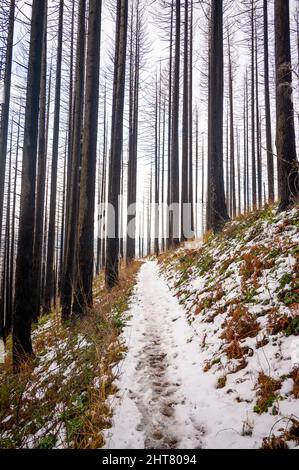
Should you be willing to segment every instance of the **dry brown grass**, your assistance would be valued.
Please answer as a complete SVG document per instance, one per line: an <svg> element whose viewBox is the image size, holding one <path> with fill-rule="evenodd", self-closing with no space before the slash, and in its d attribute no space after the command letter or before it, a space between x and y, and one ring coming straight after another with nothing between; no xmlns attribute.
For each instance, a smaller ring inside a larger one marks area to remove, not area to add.
<svg viewBox="0 0 299 470"><path fill-rule="evenodd" d="M283 437L280 437L272 436L269 438L264 438L263 441L262 445L262 449L275 450L288 449L288 446Z"/></svg>
<svg viewBox="0 0 299 470"><path fill-rule="evenodd" d="M11 353L0 373L0 447L12 448L28 446L50 448L57 445L59 433L64 428L66 446L70 448L97 448L103 445L102 430L110 425L110 411L106 403L107 395L115 393L114 376L111 368L122 358L125 348L119 337L125 320L123 315L128 307L128 301L141 263L132 263L128 268L122 267L119 285L110 291L105 290L103 276L96 280L94 288L96 298L94 308L80 321L68 326L61 324L59 313L52 314L49 318L42 318L37 329L33 333L33 344L36 356L32 363L25 365L17 376L11 373ZM8 350L11 346L11 339L8 340Z"/></svg>
<svg viewBox="0 0 299 470"><path fill-rule="evenodd" d="M229 359L241 359L243 356L243 349L240 344L235 338L226 348L225 351Z"/></svg>
<svg viewBox="0 0 299 470"><path fill-rule="evenodd" d="M230 312L229 317L224 324L224 329L221 338L229 342L236 340L240 340L244 339L248 337L255 337L258 333L260 329L259 325L253 315L249 313L248 309L244 305L240 304L236 306L232 306Z"/></svg>
<svg viewBox="0 0 299 470"><path fill-rule="evenodd" d="M281 380L277 380L261 372L259 375L257 383L257 400L256 405L254 409L258 414L268 411L268 408L272 406L278 400L278 396L276 392L281 388Z"/></svg>
<svg viewBox="0 0 299 470"><path fill-rule="evenodd" d="M293 389L293 393L295 397L295 398L299 398L299 367L298 367L294 369L292 373L292 377L294 382Z"/></svg>

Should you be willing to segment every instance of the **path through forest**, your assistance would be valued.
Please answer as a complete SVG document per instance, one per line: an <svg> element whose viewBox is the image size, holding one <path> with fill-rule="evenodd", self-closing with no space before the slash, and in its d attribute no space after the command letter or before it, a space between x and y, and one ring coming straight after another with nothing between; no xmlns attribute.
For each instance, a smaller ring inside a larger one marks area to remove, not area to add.
<svg viewBox="0 0 299 470"><path fill-rule="evenodd" d="M128 353L120 365L118 386L120 391L112 399L112 406L114 410L113 425L106 433L106 447L111 449L116 448L128 449L133 448L200 448L202 444L202 437L205 431L200 419L200 377L202 373L200 366L198 341L192 341L193 330L187 323L181 306L172 294L163 278L159 275L157 263L149 260L142 266L134 295L131 302L130 314L131 318L123 334L128 346Z"/></svg>

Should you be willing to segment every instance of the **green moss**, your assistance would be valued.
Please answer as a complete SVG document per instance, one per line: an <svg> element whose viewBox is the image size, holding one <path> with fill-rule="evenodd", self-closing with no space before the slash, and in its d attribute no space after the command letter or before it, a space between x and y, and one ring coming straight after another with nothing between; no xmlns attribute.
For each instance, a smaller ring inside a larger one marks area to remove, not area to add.
<svg viewBox="0 0 299 470"><path fill-rule="evenodd" d="M202 276L208 272L214 266L215 262L213 258L210 253L207 253L202 255L198 263L197 262L197 266L199 270L199 275Z"/></svg>
<svg viewBox="0 0 299 470"><path fill-rule="evenodd" d="M226 387L225 386L227 381L227 377L225 376L218 378L217 383L217 387L218 389Z"/></svg>
<svg viewBox="0 0 299 470"><path fill-rule="evenodd" d="M291 283L292 279L292 275L288 273L286 273L280 278L279 283L281 288L284 289L286 286L287 285Z"/></svg>
<svg viewBox="0 0 299 470"><path fill-rule="evenodd" d="M279 299L287 306L289 306L296 303L299 303L299 293L294 291L286 291L288 292L283 292L278 295Z"/></svg>
<svg viewBox="0 0 299 470"><path fill-rule="evenodd" d="M292 318L291 322L288 326L284 331L287 337L288 336L295 335L295 336L299 335L299 316L295 316L297 317Z"/></svg>
<svg viewBox="0 0 299 470"><path fill-rule="evenodd" d="M281 252L280 248L273 248L268 255L268 258L273 259L277 257L281 254Z"/></svg>
<svg viewBox="0 0 299 470"><path fill-rule="evenodd" d="M211 365L213 365L221 363L221 359L219 358L215 358L217 359L213 359L211 362Z"/></svg>
<svg viewBox="0 0 299 470"><path fill-rule="evenodd" d="M249 288L248 288L244 291L243 300L246 303L254 303L254 298L257 294L257 290L253 287Z"/></svg>
<svg viewBox="0 0 299 470"><path fill-rule="evenodd" d="M57 437L54 435L50 434L50 435L42 437L37 445L37 448L40 449L52 449L55 445L57 441Z"/></svg>
<svg viewBox="0 0 299 470"><path fill-rule="evenodd" d="M12 439L8 438L1 438L0 436L0 449L14 449L16 445L15 443Z"/></svg>
<svg viewBox="0 0 299 470"><path fill-rule="evenodd" d="M271 394L268 398L260 402L260 404L256 404L253 409L254 412L258 414L261 414L268 411L268 410L273 404L277 399L277 397L275 394Z"/></svg>

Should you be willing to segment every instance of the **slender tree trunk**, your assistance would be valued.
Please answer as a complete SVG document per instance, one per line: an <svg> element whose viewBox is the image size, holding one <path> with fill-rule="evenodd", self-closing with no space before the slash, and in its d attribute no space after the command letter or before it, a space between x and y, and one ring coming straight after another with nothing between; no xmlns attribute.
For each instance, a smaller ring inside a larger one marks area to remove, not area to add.
<svg viewBox="0 0 299 470"><path fill-rule="evenodd" d="M255 33L255 8L254 1L256 0L251 0L251 129L252 161L252 205L254 210L256 209L257 201L256 175L256 163L255 140L255 53L255 39L254 41Z"/></svg>
<svg viewBox="0 0 299 470"><path fill-rule="evenodd" d="M85 108L82 155L80 187L79 222L78 231L78 273L73 310L76 315L81 315L85 313L87 309L92 307L93 301L92 291L94 264L94 223L95 201L95 185L98 118L99 82L100 58L101 22L102 0L89 0L88 37L86 75Z"/></svg>
<svg viewBox="0 0 299 470"><path fill-rule="evenodd" d="M166 124L166 107L165 98L164 96L163 103L163 107L162 130L162 165L161 176L162 180L161 183L161 193L162 209L161 213L162 237L162 252L166 251L165 250L165 146Z"/></svg>
<svg viewBox="0 0 299 470"><path fill-rule="evenodd" d="M189 103L188 108L189 114L189 135L188 133L189 141L189 193L190 215L190 225L191 233L194 234L194 205L193 182L193 0L190 0L190 35L189 58Z"/></svg>
<svg viewBox="0 0 299 470"><path fill-rule="evenodd" d="M179 206L179 96L180 74L180 0L176 0L175 4L176 6L176 16L175 53L174 76L172 107L172 134L171 157L170 190L170 201L173 206ZM170 224L169 231L170 245L173 247L178 246L179 242L179 210L174 210L170 212Z"/></svg>
<svg viewBox="0 0 299 470"><path fill-rule="evenodd" d="M80 176L79 171L81 160L81 148L84 89L85 55L85 20L86 0L80 0L79 4L78 21L77 48L74 100L72 144L71 180L70 195L70 208L66 222L67 226L66 231L65 256L65 266L63 272L63 278L61 294L62 314L63 320L69 320L71 313L72 299L73 289L75 285L75 257L77 245L78 209L79 205L79 188Z"/></svg>
<svg viewBox="0 0 299 470"><path fill-rule="evenodd" d="M228 217L225 200L223 170L223 4L222 0L212 0L211 7L210 42L209 65L209 101L208 124L208 190L207 213L207 229L217 232L221 230Z"/></svg>
<svg viewBox="0 0 299 470"><path fill-rule="evenodd" d="M247 207L247 141L246 114L246 83L244 78L243 106L243 203L244 213L246 213L248 208Z"/></svg>
<svg viewBox="0 0 299 470"><path fill-rule="evenodd" d="M261 139L260 126L260 120L259 97L259 93L258 70L258 52L257 39L257 35L256 22L255 24L255 70L256 78L255 76L256 94L256 124L257 156L257 175L258 203L258 207L261 208L262 204L262 155L260 143Z"/></svg>
<svg viewBox="0 0 299 470"><path fill-rule="evenodd" d="M269 57L268 34L268 0L263 0L264 34L264 82L265 104L266 136L267 158L268 189L268 197L269 203L274 203L274 165L273 160L272 137L271 115L270 102L269 79Z"/></svg>
<svg viewBox="0 0 299 470"><path fill-rule="evenodd" d="M65 217L65 229L64 238L65 242L64 247L63 274L62 281L64 278L64 270L66 269L68 250L68 234L69 226L68 222L70 219L71 189L72 181L72 156L73 130L74 116L73 89L74 85L73 80L74 49L74 27L75 5L75 0L72 0L71 34L70 43L69 85L68 108L68 152L67 173L67 177Z"/></svg>
<svg viewBox="0 0 299 470"><path fill-rule="evenodd" d="M190 220L190 215L187 210L189 199L189 155L188 151L189 137L189 117L188 108L189 102L188 98L189 90L188 71L189 73L188 62L188 38L189 40L188 31L188 0L185 0L185 4L184 8L185 12L184 23L184 58L183 81L183 108L182 131L182 165L181 202L181 241L185 241L186 237L183 230L185 229Z"/></svg>
<svg viewBox="0 0 299 470"><path fill-rule="evenodd" d="M174 0L172 0L171 5L170 31L170 36L169 59L169 72L168 95L168 156L167 169L168 167L167 176L167 221L166 219L167 227L167 233L166 246L168 250L171 246L170 239L171 228L170 225L171 220L170 218L169 209L171 201L171 159L172 153L171 149L172 141L172 88L173 66L173 29L174 7Z"/></svg>
<svg viewBox="0 0 299 470"><path fill-rule="evenodd" d="M298 195L298 188L296 184L298 177L298 164L296 152L294 121L293 95L292 84L292 71L290 41L289 4L289 0L275 0L275 51L276 73L276 120L277 124L276 133L276 141L278 164L278 172L279 194L280 200L279 211L283 211L292 206Z"/></svg>
<svg viewBox="0 0 299 470"><path fill-rule="evenodd" d="M155 115L155 170L154 193L154 210L155 222L154 220L155 225L154 246L155 255L158 256L159 254L159 175L160 171L159 166L159 126L160 128L159 121L159 102L158 83L156 78Z"/></svg>
<svg viewBox="0 0 299 470"><path fill-rule="evenodd" d="M5 235L3 261L3 268L2 281L1 296L0 303L2 312L1 313L3 328L3 332L0 328L0 337L3 337L5 341L10 332L12 322L11 316L10 291L11 293L10 276L10 242L9 244L11 229L10 225L11 195L11 173L12 151L13 120L12 122L10 136L9 162L8 177L6 209L6 222Z"/></svg>
<svg viewBox="0 0 299 470"><path fill-rule="evenodd" d="M198 113L198 109L196 106L195 125L195 138L196 156L196 160L195 181L195 209L196 207L195 216L195 232L197 237L199 237L199 233L198 214L198 201L199 203L198 195L199 165L199 124Z"/></svg>
<svg viewBox="0 0 299 470"><path fill-rule="evenodd" d="M41 279L41 265L42 253L44 213L45 190L47 159L47 136L48 132L47 127L47 88L47 24L47 8L45 11L45 22L43 44L42 61L41 82L39 120L38 154L37 184L36 193L35 227L34 234L34 263L33 282L34 286L33 293L33 301L34 307L33 318L36 322L40 312L40 301ZM49 114L50 100L50 95L51 79L49 83L48 112Z"/></svg>
<svg viewBox="0 0 299 470"><path fill-rule="evenodd" d="M13 335L13 357L14 369L18 372L21 362L26 361L32 354L31 326L34 309L32 302L33 278L33 255L35 200L38 124L41 70L45 4L45 0L33 0L32 9L30 44L26 100L24 134L23 158L21 192L20 207L18 249L16 267L15 300Z"/></svg>
<svg viewBox="0 0 299 470"><path fill-rule="evenodd" d="M138 137L138 125L139 103L139 94L140 42L140 23L139 2L137 2L137 6L135 26L135 47L133 43L133 28L134 22L133 5L132 3L131 26L130 67L130 108L129 112L130 118L129 129L130 127L129 150L128 173L128 199L127 204L129 209L127 217L127 227L130 228L130 234L127 235L127 248L126 252L127 262L131 262L135 257L136 235L136 214L137 180L137 159Z"/></svg>
<svg viewBox="0 0 299 470"><path fill-rule="evenodd" d="M5 182L7 147L10 102L11 86L11 72L12 68L13 46L14 27L15 15L15 0L10 0L10 7L8 25L8 32L5 57L6 59L5 63L4 80L3 101L1 105L0 135L0 252L1 250L2 230L3 210L4 188Z"/></svg>
<svg viewBox="0 0 299 470"><path fill-rule="evenodd" d="M14 184L13 194L12 211L12 217L11 240L11 262L10 273L11 281L10 279L11 291L10 293L11 297L11 306L12 316L13 318L14 306L14 291L15 269L15 234L16 212L17 188L18 165L19 159L20 135L21 110L19 112L18 125L16 145L16 157L15 161Z"/></svg>
<svg viewBox="0 0 299 470"><path fill-rule="evenodd" d="M246 76L245 91L246 99L245 97L246 109L246 178L247 198L247 209L249 212L250 208L250 195L249 182L250 178L249 171L249 106L248 99L249 95L248 88L248 79L247 68L246 71Z"/></svg>
<svg viewBox="0 0 299 470"><path fill-rule="evenodd" d="M241 212L241 181L240 154L240 140L238 128L236 133L237 147L237 170L238 190L238 206L237 210L238 216Z"/></svg>
<svg viewBox="0 0 299 470"><path fill-rule="evenodd" d="M59 7L58 45L57 50L56 73L55 96L54 114L53 133L52 163L51 168L51 185L50 208L48 234L47 263L46 277L45 296L44 312L48 314L51 310L51 304L54 297L54 265L55 237L56 232L55 227L56 221L57 187L58 154L59 148L60 109L61 85L62 46L63 28L63 18L64 0L60 0Z"/></svg>
<svg viewBox="0 0 299 470"><path fill-rule="evenodd" d="M228 31L228 49L229 71L229 94L230 130L230 214L234 219L236 215L236 198L235 175L235 152L234 129L234 115L233 92L233 82L232 63L231 54L230 35Z"/></svg>
<svg viewBox="0 0 299 470"><path fill-rule="evenodd" d="M126 56L127 36L128 8L128 0L117 0L117 8L116 31L113 95L112 117L111 140L111 159L109 176L108 195L108 204L107 225L109 233L107 234L105 278L107 287L111 289L118 283L119 271L119 204L121 161L123 138L123 123L124 105L125 83Z"/></svg>

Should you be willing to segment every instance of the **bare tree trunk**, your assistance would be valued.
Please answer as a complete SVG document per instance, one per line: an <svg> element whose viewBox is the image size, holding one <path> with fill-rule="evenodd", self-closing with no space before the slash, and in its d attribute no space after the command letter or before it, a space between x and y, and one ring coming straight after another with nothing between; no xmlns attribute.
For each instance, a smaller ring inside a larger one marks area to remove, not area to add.
<svg viewBox="0 0 299 470"><path fill-rule="evenodd" d="M184 26L184 58L183 81L183 108L182 131L182 169L181 174L182 178L181 189L181 241L185 241L186 237L184 233L184 229L187 221L189 224L189 215L186 210L189 200L189 155L188 151L189 137L189 117L188 108L189 102L188 97L189 93L188 70L189 72L188 63L188 42L189 37L188 32L188 0L185 0L184 11L185 9ZM186 222L184 215L186 215Z"/></svg>
<svg viewBox="0 0 299 470"><path fill-rule="evenodd" d="M247 123L246 108L247 105L246 100L246 85L245 78L244 82L243 103L243 157L243 203L244 213L246 213L248 209L247 204L247 134L246 121Z"/></svg>
<svg viewBox="0 0 299 470"><path fill-rule="evenodd" d="M168 160L167 165L168 169L167 176L167 218L166 222L168 227L167 232L166 246L168 250L171 246L170 241L170 233L171 229L170 225L169 208L171 201L171 159L172 151L171 153L172 137L172 93L173 61L173 29L174 7L174 0L172 0L171 3L170 36L169 59L169 72L168 95Z"/></svg>
<svg viewBox="0 0 299 470"><path fill-rule="evenodd" d="M171 158L170 187L170 203L178 206L179 202L179 128L179 102L180 68L180 0L176 0L176 26L175 49L174 81L173 88L172 111L172 135ZM170 243L172 247L178 246L179 242L179 215L178 211L170 213L169 235Z"/></svg>
<svg viewBox="0 0 299 470"><path fill-rule="evenodd" d="M222 0L212 0L211 7L210 41L209 64L209 86L208 147L208 190L207 213L207 229L217 232L221 230L225 222L228 218L225 200L223 172L223 4Z"/></svg>
<svg viewBox="0 0 299 470"><path fill-rule="evenodd" d="M229 71L229 95L230 129L230 214L234 219L236 215L236 196L235 173L235 152L234 129L234 117L233 94L233 81L232 64L231 53L230 34L228 30L228 49Z"/></svg>
<svg viewBox="0 0 299 470"><path fill-rule="evenodd" d="M117 0L117 8L116 31L113 95L112 120L111 137L111 159L109 176L108 195L108 203L107 226L111 233L107 233L106 250L106 259L105 274L106 286L110 289L114 287L118 282L119 272L119 204L121 161L123 138L123 124L124 104L125 82L126 55L127 37L128 7L128 0Z"/></svg>
<svg viewBox="0 0 299 470"><path fill-rule="evenodd" d="M10 0L10 6L7 42L6 47L4 79L3 101L1 107L0 136L0 252L1 250L2 230L3 210L4 188L5 182L6 164L7 144L8 134L9 112L11 88L11 73L12 67L13 45L14 27L15 15L15 0Z"/></svg>
<svg viewBox="0 0 299 470"><path fill-rule="evenodd" d="M290 41L289 4L289 0L275 0L275 51L276 73L276 119L277 123L276 134L276 141L278 164L278 172L279 194L280 200L279 211L283 211L292 206L298 195L298 188L295 183L298 178L298 167L295 138L292 80L292 71Z"/></svg>
<svg viewBox="0 0 299 470"><path fill-rule="evenodd" d="M251 0L251 129L252 161L252 205L254 210L256 209L257 201L256 175L256 163L255 140L255 53L254 55L255 47L255 39L254 41L255 33L255 8L254 1L256 0Z"/></svg>
<svg viewBox="0 0 299 470"><path fill-rule="evenodd" d="M188 107L189 115L189 153L189 193L190 215L190 227L191 233L194 233L194 206L193 183L193 0L190 0L190 35L189 58L189 103Z"/></svg>
<svg viewBox="0 0 299 470"><path fill-rule="evenodd" d="M92 293L94 256L94 223L95 201L95 185L98 118L99 84L100 56L101 24L102 0L89 0L88 37L86 75L85 108L81 170L78 239L78 271L75 295L74 298L73 310L76 315L81 315L85 313L87 309L92 307L93 301Z"/></svg>
<svg viewBox="0 0 299 470"><path fill-rule="evenodd" d="M11 240L11 262L10 273L11 281L10 279L11 291L11 306L12 316L13 318L14 306L14 291L15 269L15 234L16 212L17 186L18 165L19 159L20 135L21 110L19 112L18 125L16 145L16 155L15 164L14 183L13 195L12 210L12 217Z"/></svg>
<svg viewBox="0 0 299 470"><path fill-rule="evenodd" d="M46 107L47 105L47 91L46 87L47 81L47 8L45 11L45 21L42 58L41 83L40 100L38 149L38 159L36 197L35 223L34 240L34 265L33 282L34 286L33 293L33 301L34 307L33 318L36 322L40 312L40 301L41 279L41 265L42 253L44 213L47 155L47 138L48 134L47 125L48 124ZM50 102L50 98L51 78L50 76L49 85L48 112L49 114Z"/></svg>
<svg viewBox="0 0 299 470"><path fill-rule="evenodd" d="M127 216L127 226L130 227L131 236L127 235L127 247L126 254L127 262L131 262L135 257L136 233L136 226L135 222L136 218L136 207L134 208L136 204L137 188L137 158L138 136L139 93L139 83L140 53L140 23L139 0L136 7L135 38L135 47L133 43L133 28L134 24L133 3L132 6L131 25L130 68L130 108L129 113L130 117L129 130L130 128L129 149L128 174L128 200L127 204L130 209Z"/></svg>
<svg viewBox="0 0 299 470"><path fill-rule="evenodd" d="M268 188L268 195L269 203L274 203L274 167L273 158L272 139L271 116L270 102L269 79L269 58L268 35L268 0L263 0L264 32L264 83L265 103L266 135L267 159Z"/></svg>
<svg viewBox="0 0 299 470"><path fill-rule="evenodd" d="M165 146L166 124L166 109L165 98L164 96L163 103L163 108L162 129L162 165L161 176L162 180L161 185L162 186L161 191L162 211L161 215L162 243L162 252L166 251L165 250Z"/></svg>
<svg viewBox="0 0 299 470"><path fill-rule="evenodd" d="M34 236L36 169L39 107L40 86L44 22L45 0L33 0L32 9L30 44L25 116L23 156L22 177L20 207L18 249L16 267L15 300L13 335L13 359L14 369L18 372L21 362L26 361L32 354L31 326L34 309L32 302L33 278L33 246Z"/></svg>
<svg viewBox="0 0 299 470"><path fill-rule="evenodd" d="M260 127L260 121L259 98L259 94L258 71L258 56L257 35L256 22L255 25L255 72L256 76L255 80L256 90L256 125L257 157L257 178L258 200L258 207L261 208L262 204L262 155L260 143L261 138Z"/></svg>
<svg viewBox="0 0 299 470"><path fill-rule="evenodd" d="M158 256L159 254L159 140L158 136L159 118L158 119L159 110L158 84L156 77L156 85L155 108L155 163L154 161L155 167L154 194L154 218L155 216L154 224L155 228L154 241L154 247L155 255Z"/></svg>
<svg viewBox="0 0 299 470"><path fill-rule="evenodd" d="M65 239L62 279L63 282L64 271L66 266L67 261L68 247L68 234L69 226L68 222L70 219L71 189L72 181L72 156L73 130L74 116L73 89L74 85L73 80L74 49L74 27L75 5L75 0L72 0L71 32L70 45L70 53L69 76L69 85L68 108L68 152L67 173L67 177L65 209L65 226L64 241Z"/></svg>
<svg viewBox="0 0 299 470"><path fill-rule="evenodd" d="M51 185L50 208L48 234L47 264L46 277L44 312L48 314L51 310L51 304L54 297L54 261L55 239L56 230L55 229L57 194L57 178L58 162L59 140L60 116L61 77L62 53L63 20L64 0L60 0L59 7L58 45L57 50L56 73L55 98L53 132L52 164L51 167Z"/></svg>
<svg viewBox="0 0 299 470"><path fill-rule="evenodd" d="M80 0L79 4L78 23L77 46L76 69L74 100L72 143L71 179L70 196L70 208L67 220L65 247L65 264L63 272L63 278L61 294L62 314L63 320L68 320L71 314L72 299L73 289L75 285L75 256L77 245L78 205L79 207L79 183L80 179L79 170L81 159L82 120L83 113L85 58L85 20L86 0Z"/></svg>

